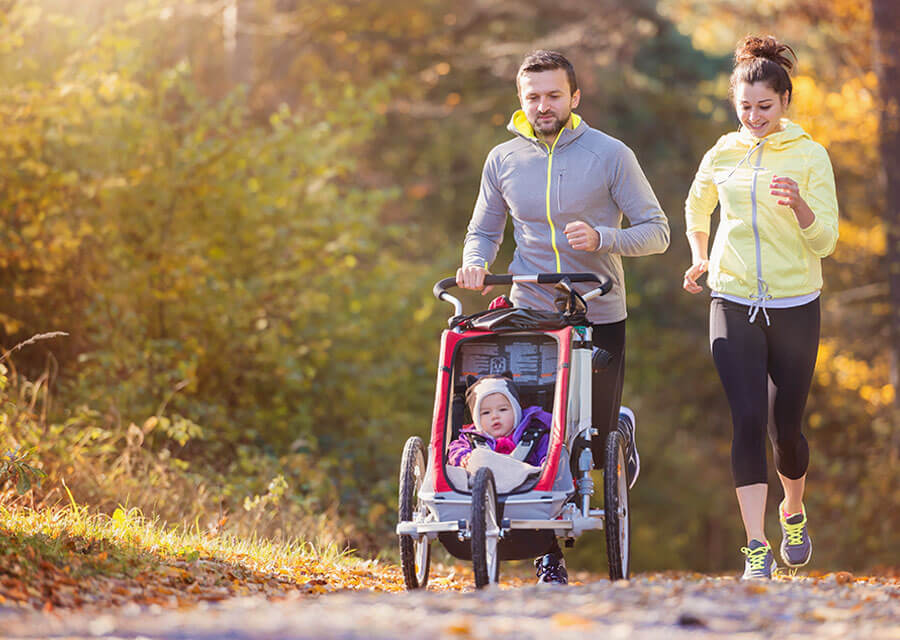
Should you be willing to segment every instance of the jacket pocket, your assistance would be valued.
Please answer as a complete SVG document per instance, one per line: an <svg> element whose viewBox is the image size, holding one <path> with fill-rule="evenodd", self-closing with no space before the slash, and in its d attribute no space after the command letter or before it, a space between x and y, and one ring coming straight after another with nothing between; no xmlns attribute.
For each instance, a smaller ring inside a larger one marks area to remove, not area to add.
<svg viewBox="0 0 900 640"><path fill-rule="evenodd" d="M557 187L557 211L560 212L562 211L562 194L565 172L564 170L559 172L558 176Z"/></svg>

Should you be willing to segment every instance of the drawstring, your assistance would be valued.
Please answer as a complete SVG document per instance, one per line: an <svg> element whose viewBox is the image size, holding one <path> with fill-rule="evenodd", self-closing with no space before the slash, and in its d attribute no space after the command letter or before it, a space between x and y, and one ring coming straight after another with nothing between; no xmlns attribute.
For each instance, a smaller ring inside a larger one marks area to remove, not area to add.
<svg viewBox="0 0 900 640"><path fill-rule="evenodd" d="M727 176L720 180L716 180L714 181L716 185L720 185L727 181L750 157L757 148L765 142L761 138L756 144L749 149L745 155L731 170Z"/></svg>
<svg viewBox="0 0 900 640"><path fill-rule="evenodd" d="M753 302L748 313L750 324L754 323L759 311L762 310L767 326L771 326L770 320L767 311L766 302L772 300L773 296L768 293L768 284L761 278L757 278L757 282L758 290L757 294L751 295L750 298Z"/></svg>

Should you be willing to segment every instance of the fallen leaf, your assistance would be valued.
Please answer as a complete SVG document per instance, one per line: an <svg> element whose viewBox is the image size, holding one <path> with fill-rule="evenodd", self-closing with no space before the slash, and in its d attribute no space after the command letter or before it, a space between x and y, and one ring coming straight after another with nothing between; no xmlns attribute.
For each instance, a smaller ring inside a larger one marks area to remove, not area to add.
<svg viewBox="0 0 900 640"><path fill-rule="evenodd" d="M28 595L24 592L16 588L4 590L6 597L16 600L20 601L24 601L28 600Z"/></svg>
<svg viewBox="0 0 900 640"><path fill-rule="evenodd" d="M766 593L770 590L766 586L758 584L751 584L746 586L746 591L751 594L761 594Z"/></svg>
<svg viewBox="0 0 900 640"><path fill-rule="evenodd" d="M837 583L841 585L846 584L852 582L854 577L852 573L844 571L840 571L835 574L835 579Z"/></svg>
<svg viewBox="0 0 900 640"><path fill-rule="evenodd" d="M570 613L564 612L553 615L551 619L554 624L561 627L591 626L593 621L585 617Z"/></svg>
<svg viewBox="0 0 900 640"><path fill-rule="evenodd" d="M444 629L446 633L454 635L467 635L471 634L471 623L466 619L453 622Z"/></svg>

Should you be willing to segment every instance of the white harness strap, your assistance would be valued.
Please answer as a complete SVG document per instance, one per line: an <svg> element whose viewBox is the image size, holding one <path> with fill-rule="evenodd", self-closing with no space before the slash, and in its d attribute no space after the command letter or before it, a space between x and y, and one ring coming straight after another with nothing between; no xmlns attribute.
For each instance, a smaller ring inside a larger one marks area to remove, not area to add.
<svg viewBox="0 0 900 640"><path fill-rule="evenodd" d="M537 446L540 441L542 436L548 429L542 425L539 426L529 425L522 434L522 437L516 447L510 455L516 459L524 462L531 454Z"/></svg>

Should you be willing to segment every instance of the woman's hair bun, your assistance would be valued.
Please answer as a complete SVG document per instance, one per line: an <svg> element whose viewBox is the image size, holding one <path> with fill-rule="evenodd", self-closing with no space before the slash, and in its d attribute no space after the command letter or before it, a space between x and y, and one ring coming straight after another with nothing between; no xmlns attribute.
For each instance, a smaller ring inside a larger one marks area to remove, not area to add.
<svg viewBox="0 0 900 640"><path fill-rule="evenodd" d="M746 37L739 43L735 52L735 67L749 63L756 59L762 58L770 60L781 66L787 71L791 71L797 58L796 53L788 44L779 43L777 39L772 36L751 36ZM793 61L788 57L788 53L793 57Z"/></svg>

